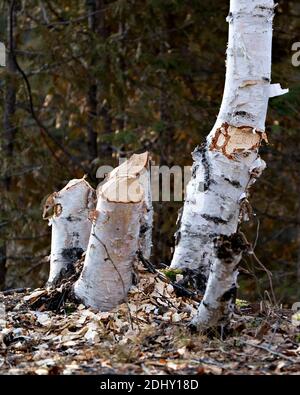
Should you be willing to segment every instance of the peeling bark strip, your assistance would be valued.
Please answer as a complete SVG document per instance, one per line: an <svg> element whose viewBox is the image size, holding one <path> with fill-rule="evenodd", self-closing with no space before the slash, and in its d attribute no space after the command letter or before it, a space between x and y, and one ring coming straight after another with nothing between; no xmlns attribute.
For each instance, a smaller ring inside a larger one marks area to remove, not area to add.
<svg viewBox="0 0 300 395"><path fill-rule="evenodd" d="M204 148L196 150L193 155L194 162L192 178L187 187L187 197L185 202L180 225L178 243L175 249L171 267L192 270L200 270L205 278L209 278L204 298L192 323L199 328L207 328L227 321L231 309L232 291L236 287L237 269L243 250L237 251L232 247L229 262L220 253L220 244L230 242L232 245L240 221L247 219L248 195L249 188L261 174L265 167L265 163L257 153L262 140L268 140L264 131L269 97L286 93L278 84L270 85L271 73L272 24L274 12L274 0L230 0L229 33L226 80L222 103L216 123L207 138ZM217 237L218 243L213 242Z"/></svg>
<svg viewBox="0 0 300 395"><path fill-rule="evenodd" d="M136 259L137 250L145 248L146 253L151 247L151 237L139 239L141 228L147 226L147 230L143 234L149 236L152 226L149 221L149 211L145 215L145 207L152 208L152 204L148 188L150 184L148 168L148 153L138 155L134 155L127 161L111 172L108 177L107 182L98 189L98 201L96 211L93 215L93 222L91 234L82 273L74 288L75 295L87 306L93 307L103 311L109 311L123 301L126 300L127 294L132 284L133 270L133 265Z"/></svg>
<svg viewBox="0 0 300 395"><path fill-rule="evenodd" d="M96 200L95 191L84 178L82 179L72 179L60 192L55 192L47 198L44 207L43 218L49 220L49 226L52 226L51 254L50 261L50 272L48 282L49 285L54 285L60 278L66 270L71 269L75 261L80 258L82 254L87 248L91 227L91 223L88 218L90 210L94 209Z"/></svg>

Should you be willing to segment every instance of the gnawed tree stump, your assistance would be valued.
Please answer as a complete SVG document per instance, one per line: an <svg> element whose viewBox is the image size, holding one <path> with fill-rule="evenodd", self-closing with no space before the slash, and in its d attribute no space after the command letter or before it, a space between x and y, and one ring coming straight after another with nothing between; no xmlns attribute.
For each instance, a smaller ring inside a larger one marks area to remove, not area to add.
<svg viewBox="0 0 300 395"><path fill-rule="evenodd" d="M60 192L55 192L48 197L44 206L43 218L49 220L49 226L52 226L51 250L50 263L50 272L47 285L54 287L67 270L72 270L74 264L81 256L87 247L91 229L91 222L89 219L89 212L95 208L96 198L95 191L84 178L80 179L72 179Z"/></svg>
<svg viewBox="0 0 300 395"><path fill-rule="evenodd" d="M142 245L148 252L151 245L151 239L140 239L141 225L150 218L145 216L144 207L151 207L151 199L147 201L149 194L147 187L150 183L147 179L149 175L148 168L148 153L135 155L110 173L105 184L100 187L97 192L98 198L97 208L92 215L92 228L82 274L74 286L74 295L87 306L93 307L103 311L109 311L126 299L129 290L132 284L133 274L133 266L136 260L137 252Z"/></svg>
<svg viewBox="0 0 300 395"><path fill-rule="evenodd" d="M110 173L108 174L107 179L108 181L118 176L119 178L126 177L132 178L133 177L139 177L139 181L144 191L141 222L140 233L140 249L143 255L147 259L149 259L151 255L152 243L153 212L151 186L149 153L146 152L142 154L133 154L129 160L124 162ZM125 189L122 193L126 194ZM124 199L126 199L126 195Z"/></svg>

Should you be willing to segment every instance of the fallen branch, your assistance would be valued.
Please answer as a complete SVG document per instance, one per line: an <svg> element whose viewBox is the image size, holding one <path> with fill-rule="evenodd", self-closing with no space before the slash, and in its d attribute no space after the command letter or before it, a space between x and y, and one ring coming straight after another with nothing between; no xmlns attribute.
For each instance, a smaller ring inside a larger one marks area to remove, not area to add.
<svg viewBox="0 0 300 395"><path fill-rule="evenodd" d="M240 340L242 344L263 350L274 355L286 360L293 364L299 363L299 361L296 361L281 353L277 351L271 349L265 346L251 343L246 341Z"/></svg>
<svg viewBox="0 0 300 395"><path fill-rule="evenodd" d="M2 295L5 296L13 295L15 293L19 293L17 294L24 293L28 292L31 288L14 288L16 289L12 289L6 290L1 292Z"/></svg>
<svg viewBox="0 0 300 395"><path fill-rule="evenodd" d="M199 295L195 292L192 291L173 281L163 274L158 270L155 267L149 260L144 257L141 251L138 251L138 258L145 268L151 273L155 274L163 281L172 285L175 291L180 291L181 296L185 296L191 298L196 301L199 301Z"/></svg>

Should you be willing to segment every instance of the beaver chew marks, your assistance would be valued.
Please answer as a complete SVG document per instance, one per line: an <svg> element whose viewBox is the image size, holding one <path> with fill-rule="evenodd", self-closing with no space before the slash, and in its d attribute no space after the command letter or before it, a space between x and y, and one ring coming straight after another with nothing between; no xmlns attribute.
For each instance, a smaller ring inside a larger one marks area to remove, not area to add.
<svg viewBox="0 0 300 395"><path fill-rule="evenodd" d="M210 150L214 150L221 151L224 155L230 159L234 159L236 154L246 153L246 152L255 150L259 147L262 140L268 141L265 132L257 131L251 127L235 127L224 123L216 132L210 146Z"/></svg>

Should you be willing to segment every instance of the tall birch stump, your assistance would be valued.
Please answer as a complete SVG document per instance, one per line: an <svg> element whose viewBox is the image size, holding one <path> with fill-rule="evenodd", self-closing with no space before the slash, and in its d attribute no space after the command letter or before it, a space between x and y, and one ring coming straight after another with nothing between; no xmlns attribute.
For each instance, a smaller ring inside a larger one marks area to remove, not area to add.
<svg viewBox="0 0 300 395"><path fill-rule="evenodd" d="M152 205L148 188L149 183L148 158L148 153L138 155L134 155L128 160L110 173L105 184L100 187L97 192L98 201L97 207L92 216L92 229L83 269L80 277L74 286L74 295L87 306L94 307L101 311L109 311L125 300L132 284L133 274L133 266L139 249L145 250L147 255L151 246L151 236L149 237L152 225L148 222L150 217L145 217L145 213ZM141 233L141 227L147 222L147 232ZM147 238L143 237L148 231Z"/></svg>
<svg viewBox="0 0 300 395"><path fill-rule="evenodd" d="M230 0L230 14L227 19L229 23L229 37L227 55L227 67L225 88L221 108L215 125L202 146L196 148L193 154L194 163L192 171L192 178L187 189L187 195L177 235L177 243L171 267L195 271L202 280L205 294L197 315L193 320L193 324L201 329L227 324L234 304L237 285L238 265L243 253L248 247L237 229L241 221L247 219L248 198L249 188L261 174L266 164L260 157L258 151L262 141L267 139L265 131L265 122L269 97L286 93L278 84L270 85L271 71L272 25L274 13L274 0Z"/></svg>
<svg viewBox="0 0 300 395"><path fill-rule="evenodd" d="M72 269L73 264L79 259L84 251L86 251L91 229L91 223L89 219L89 212L95 208L96 199L96 195L94 190L84 178L82 179L72 179L60 192L55 192L48 197L44 205L43 219L49 219L49 226L52 226L51 250L50 261L50 272L47 285L51 286L57 283L67 270Z"/></svg>

